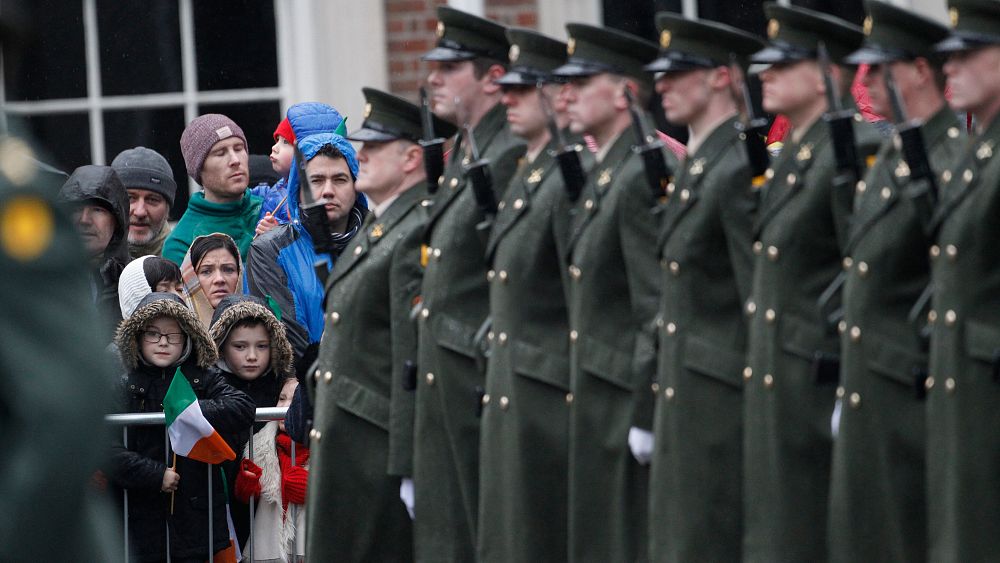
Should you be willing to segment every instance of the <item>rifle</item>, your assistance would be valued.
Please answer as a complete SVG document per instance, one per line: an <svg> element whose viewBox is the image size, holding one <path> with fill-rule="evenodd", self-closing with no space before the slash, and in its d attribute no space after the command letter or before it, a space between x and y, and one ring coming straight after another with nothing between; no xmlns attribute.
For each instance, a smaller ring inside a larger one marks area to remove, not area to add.
<svg viewBox="0 0 1000 563"><path fill-rule="evenodd" d="M578 200L586 181L586 175L583 170L579 155L575 146L568 146L556 120L554 111L548 98L543 89L544 84L539 80L537 87L541 105L546 116L547 123L555 148L553 155L560 169L569 200L574 203Z"/></svg>
<svg viewBox="0 0 1000 563"><path fill-rule="evenodd" d="M321 255L332 253L335 248L332 237L332 228L325 207L327 199L314 200L308 183L306 171L306 159L297 145L293 143L292 146L297 163L298 185L301 200L300 209L301 217L300 222L310 236L317 256L313 265L314 270L321 282L325 282L329 269L326 261Z"/></svg>
<svg viewBox="0 0 1000 563"><path fill-rule="evenodd" d="M915 205L926 232L931 235L929 225L939 198L939 191L935 177L930 164L919 122L908 119L889 65L883 64L883 75L886 88L889 94L891 107L901 143L903 160L909 169L911 181L917 186L923 186L923 189L910 189L909 194Z"/></svg>
<svg viewBox="0 0 1000 563"><path fill-rule="evenodd" d="M663 200L666 196L666 187L670 180L672 173L667 164L662 151L664 144L655 134L648 134L645 130L639 114L635 107L634 98L627 86L623 91L628 104L633 126L632 128L636 138L636 144L632 147L632 151L640 156L643 161L647 182L653 196L658 202Z"/></svg>
<svg viewBox="0 0 1000 563"><path fill-rule="evenodd" d="M770 165L770 156L767 150L765 139L767 135L769 122L765 116L756 116L755 111L746 77L740 71L742 95L747 117L736 125L740 133L740 139L744 142L754 186L761 186L765 180L765 173ZM730 53L730 67L732 71L740 68L736 54Z"/></svg>
<svg viewBox="0 0 1000 563"><path fill-rule="evenodd" d="M439 179L444 172L444 158L443 154L445 139L435 136L432 115L429 105L426 88L420 87L420 109L422 124L422 139L418 142L423 149L423 159L426 175L427 189L430 194L437 193Z"/></svg>
<svg viewBox="0 0 1000 563"><path fill-rule="evenodd" d="M838 174L850 174L850 181L846 183L853 188L857 180L861 178L861 172L853 130L854 111L850 108L844 109L841 103L838 90L835 86L832 75L830 58L824 42L819 42L817 51L824 82L828 104L828 110L822 118L829 124Z"/></svg>
<svg viewBox="0 0 1000 563"><path fill-rule="evenodd" d="M472 161L463 166L465 173L471 184L477 205L487 221L493 218L496 214L498 207L493 187L493 179L489 167L489 160L481 157L477 147L471 126L467 122L463 127L467 141L467 156Z"/></svg>

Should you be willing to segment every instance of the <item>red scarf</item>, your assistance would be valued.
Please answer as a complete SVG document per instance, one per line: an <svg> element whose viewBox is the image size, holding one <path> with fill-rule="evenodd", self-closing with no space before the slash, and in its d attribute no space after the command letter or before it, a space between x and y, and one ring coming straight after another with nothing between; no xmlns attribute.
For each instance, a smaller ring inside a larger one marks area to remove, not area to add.
<svg viewBox="0 0 1000 563"><path fill-rule="evenodd" d="M287 511L289 500L286 496L286 487L291 487L304 493L306 485L306 476L304 472L290 472L291 462L291 447L292 441L289 435L283 432L279 432L276 437L277 452L282 479L281 493L283 513ZM309 458L310 452L308 447L301 444L295 443L295 465L301 467L305 465Z"/></svg>

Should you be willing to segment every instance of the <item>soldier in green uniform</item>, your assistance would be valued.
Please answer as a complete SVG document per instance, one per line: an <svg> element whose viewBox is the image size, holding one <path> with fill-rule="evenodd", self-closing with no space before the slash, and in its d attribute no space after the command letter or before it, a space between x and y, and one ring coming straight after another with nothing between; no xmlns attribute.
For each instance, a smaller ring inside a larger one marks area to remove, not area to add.
<svg viewBox="0 0 1000 563"><path fill-rule="evenodd" d="M844 107L855 107L848 91L854 74L849 67L835 63L860 46L863 30L831 16L804 9L767 4L769 46L752 56L752 62L772 65L761 73L764 110L786 115L791 125L782 152L768 172L769 181L763 186L754 231L755 266L751 297L744 308L749 317L748 364L744 371L744 515L743 556L745 561L824 561L827 556L826 538L831 447L831 419L837 375L835 360L840 342L818 303L823 293L835 280L841 268L842 249L846 247L851 194L838 192L835 187L853 191L853 186L835 184L836 167L830 129L821 116L829 110L823 72L817 61L818 42L823 42L833 62L831 69L834 96L844 97ZM875 153L879 140L874 128L855 113L854 134L861 157Z"/></svg>
<svg viewBox="0 0 1000 563"><path fill-rule="evenodd" d="M4 462L0 464L0 493L5 513L0 520L0 559L7 561L120 561L124 552L121 528L115 525L110 505L90 483L106 454L110 436L101 418L111 409L113 368L97 327L101 316L93 303L86 252L70 218L70 210L56 203L57 190L64 179L42 171L30 141L16 133L0 132L0 268L3 272L3 322L0 326L0 425L4 433Z"/></svg>
<svg viewBox="0 0 1000 563"><path fill-rule="evenodd" d="M839 431L834 441L830 496L829 547L830 561L887 561L910 562L926 560L927 541L924 468L925 444L923 386L927 365L924 341L908 317L929 281L928 238L922 221L909 199L911 176L898 134L884 142L871 169L856 187L853 212L843 266L847 274L843 294L844 315L841 342L841 382L839 390ZM899 127L915 127L917 122L936 178L952 165L964 142L958 120L945 102L941 60L933 54L933 44L947 36L947 27L879 0L869 1L865 43L846 61L871 65L865 79L874 112L888 117L894 114L883 73L891 72L906 117L914 122Z"/></svg>
<svg viewBox="0 0 1000 563"><path fill-rule="evenodd" d="M652 561L738 561L741 552L742 528L741 507L742 420L741 373L745 362L747 323L741 308L749 295L752 272L752 221L757 197L739 127L742 75L730 62L731 54L743 61L763 46L758 38L717 22L689 19L667 12L657 15L662 55L645 69L658 73L656 84L668 122L689 127L688 154L674 180L657 242L662 270L657 381L651 386L655 396L655 446L652 458L649 519L650 555Z"/></svg>
<svg viewBox="0 0 1000 563"><path fill-rule="evenodd" d="M641 101L648 99L653 88L651 77L642 67L657 57L657 45L624 32L581 24L567 24L569 61L554 73L569 79L566 97L571 132L592 135L599 152L579 200L568 245L570 378L569 469L569 561L646 561L647 496L648 470L630 453L629 434L651 430L653 397L649 391L655 372L655 355L651 330L659 295L659 271L655 247L659 222L654 210L658 202L646 181L642 159L631 150L636 139L625 88ZM676 157L665 152L670 168L676 169ZM652 131L646 113L641 111L645 131Z"/></svg>
<svg viewBox="0 0 1000 563"><path fill-rule="evenodd" d="M1000 428L1000 254L996 243L1000 238L1000 161L996 155L1000 141L1000 3L995 0L954 0L949 3L952 31L950 37L938 45L938 50L949 54L944 67L954 109L971 113L976 122L972 137L943 183L940 203L930 224L938 239L930 249L931 275L935 291L927 321L933 324L927 390L927 469L929 524L929 560L947 562L992 561L1000 560L1000 449L996 446Z"/></svg>
<svg viewBox="0 0 1000 563"><path fill-rule="evenodd" d="M496 82L501 85L511 131L527 142L527 151L503 198L487 247L492 329L488 336L492 349L488 362L482 421L478 550L479 561L564 561L566 557L566 501L568 409L565 397L569 391L568 326L565 289L568 278L565 259L569 233L571 204L553 152L561 148L549 132L544 104L557 105L560 85L552 83L551 71L566 61L566 44L529 30L509 29L511 70ZM565 126L565 119L560 115L555 126Z"/></svg>
<svg viewBox="0 0 1000 563"><path fill-rule="evenodd" d="M360 143L357 190L366 195L373 206L360 232L345 249L328 279L326 324L315 374L315 419L312 437L307 559L318 561L412 561L411 521L399 496L400 478L410 475L408 442L412 437L412 385L402 380L416 357L416 328L409 314L419 296L422 268L418 257L426 216L426 185L420 137L421 125L419 108L409 102L378 90L363 88L366 101L365 119L360 129L347 137ZM438 130L443 131L449 126L439 121Z"/></svg>
<svg viewBox="0 0 1000 563"><path fill-rule="evenodd" d="M429 216L423 252L426 264L418 326L418 383L416 395L413 465L415 504L414 538L416 559L423 561L474 561L478 504L480 396L484 385L485 364L481 346L485 346L485 323L489 307L485 251L494 209L481 206L465 170L478 156L488 160L496 201L501 198L525 149L507 128L505 108L500 103L500 86L493 82L505 73L509 46L502 25L453 9L440 6L437 47L424 55L432 69L428 79L436 115L463 128L455 142Z"/></svg>

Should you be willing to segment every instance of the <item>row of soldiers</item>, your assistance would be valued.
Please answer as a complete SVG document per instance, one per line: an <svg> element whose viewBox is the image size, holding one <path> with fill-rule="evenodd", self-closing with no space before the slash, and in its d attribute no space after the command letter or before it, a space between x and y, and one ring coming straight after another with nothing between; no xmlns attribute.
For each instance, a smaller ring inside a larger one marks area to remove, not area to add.
<svg viewBox="0 0 1000 563"><path fill-rule="evenodd" d="M327 281L325 334L308 387L315 403L307 553L308 560L535 561L980 561L1000 559L1000 453L994 432L1000 428L1000 269L997 264L1000 160L992 156L1000 135L1000 1L951 0L951 28L885 2L869 0L864 29L811 10L767 3L767 42L724 24L659 13L659 45L613 29L570 23L567 43L442 6L424 108L369 88L364 122L351 139L362 142L360 174L392 179ZM771 162L743 78L750 63L760 74L763 109L791 122L783 149ZM865 81L874 109L896 125L885 139L859 115L849 90L858 64L870 65ZM642 106L659 92L666 120L690 130L685 154L668 150ZM971 114L971 136L955 111ZM441 147L456 130L446 162Z"/></svg>

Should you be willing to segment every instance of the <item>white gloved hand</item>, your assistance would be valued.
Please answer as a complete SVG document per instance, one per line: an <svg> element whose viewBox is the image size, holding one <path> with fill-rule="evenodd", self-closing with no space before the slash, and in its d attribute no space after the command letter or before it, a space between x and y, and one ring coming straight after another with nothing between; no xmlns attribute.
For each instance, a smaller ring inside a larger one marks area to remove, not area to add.
<svg viewBox="0 0 1000 563"><path fill-rule="evenodd" d="M831 417L831 434L833 439L837 438L839 434L839 427L842 410L842 400L838 398L836 401Z"/></svg>
<svg viewBox="0 0 1000 563"><path fill-rule="evenodd" d="M405 507L412 521L414 518L414 489L413 480L410 478L403 478L400 483L399 496Z"/></svg>
<svg viewBox="0 0 1000 563"><path fill-rule="evenodd" d="M631 427L629 431L628 442L632 454L638 463L642 465L648 465L651 460L654 444L654 434L646 430L636 427Z"/></svg>

